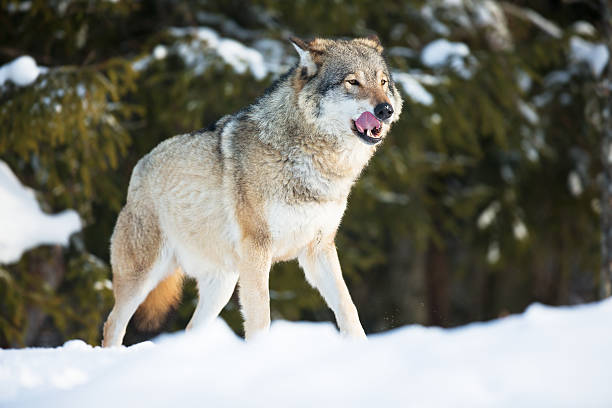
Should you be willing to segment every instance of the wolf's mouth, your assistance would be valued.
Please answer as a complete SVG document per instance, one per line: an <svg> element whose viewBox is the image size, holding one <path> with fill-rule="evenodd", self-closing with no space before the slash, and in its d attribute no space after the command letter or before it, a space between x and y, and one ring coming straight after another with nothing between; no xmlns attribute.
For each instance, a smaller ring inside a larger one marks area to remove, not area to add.
<svg viewBox="0 0 612 408"><path fill-rule="evenodd" d="M373 115L369 112L363 112L358 119L352 121L352 129L354 133L364 141L369 144L375 144L379 143L382 139L381 135L382 131L382 123Z"/></svg>

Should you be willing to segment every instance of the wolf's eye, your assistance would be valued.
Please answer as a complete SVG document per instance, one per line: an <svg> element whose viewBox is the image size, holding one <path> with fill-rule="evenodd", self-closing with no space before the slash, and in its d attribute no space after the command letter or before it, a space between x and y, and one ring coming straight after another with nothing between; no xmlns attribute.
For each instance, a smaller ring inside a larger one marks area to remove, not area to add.
<svg viewBox="0 0 612 408"><path fill-rule="evenodd" d="M382 79L381 82L381 86L384 86L387 82L387 80L386 79Z"/></svg>
<svg viewBox="0 0 612 408"><path fill-rule="evenodd" d="M346 81L351 85L355 86L359 85L359 82L355 79L351 79Z"/></svg>

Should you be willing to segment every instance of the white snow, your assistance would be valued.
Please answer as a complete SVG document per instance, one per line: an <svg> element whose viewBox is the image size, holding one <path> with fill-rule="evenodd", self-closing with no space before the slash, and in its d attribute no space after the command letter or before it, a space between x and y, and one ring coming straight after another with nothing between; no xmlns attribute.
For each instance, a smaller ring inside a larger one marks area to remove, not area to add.
<svg viewBox="0 0 612 408"><path fill-rule="evenodd" d="M464 4L463 0L442 0L441 2L444 6L451 7L462 7Z"/></svg>
<svg viewBox="0 0 612 408"><path fill-rule="evenodd" d="M459 42L452 42L441 38L431 42L424 47L421 52L421 62L426 66L433 68L440 68L448 65L464 78L468 78L472 75L465 63L465 58L470 56L470 49L466 44Z"/></svg>
<svg viewBox="0 0 612 408"><path fill-rule="evenodd" d="M497 49L510 49L512 46L512 36L508 27L508 22L502 7L499 1L485 0L477 2L469 2L472 12L476 17L476 24L480 27L487 27L487 37L490 43Z"/></svg>
<svg viewBox="0 0 612 408"><path fill-rule="evenodd" d="M521 143L521 145L527 157L530 161L535 163L539 161L539 153L536 147L535 147L531 141L524 139L523 139Z"/></svg>
<svg viewBox="0 0 612 408"><path fill-rule="evenodd" d="M420 11L422 16L426 20L433 31L438 34L445 36L450 34L450 29L446 25L439 21L439 20L435 15L435 8L431 4L425 3Z"/></svg>
<svg viewBox="0 0 612 408"><path fill-rule="evenodd" d="M579 196L583 193L584 189L583 186L582 181L579 175L576 171L571 171L568 175L568 182L567 180L569 190L573 196Z"/></svg>
<svg viewBox="0 0 612 408"><path fill-rule="evenodd" d="M9 80L20 86L26 86L31 84L37 79L39 75L46 72L47 68L39 66L31 56L25 55L19 57L8 63L0 67L0 86Z"/></svg>
<svg viewBox="0 0 612 408"><path fill-rule="evenodd" d="M494 264L498 262L500 258L500 249L499 244L497 241L493 241L489 246L487 254L487 260L490 264Z"/></svg>
<svg viewBox="0 0 612 408"><path fill-rule="evenodd" d="M477 225L479 229L485 229L489 227L495 219L501 207L500 203L497 201L492 201L479 216L477 220Z"/></svg>
<svg viewBox="0 0 612 408"><path fill-rule="evenodd" d="M192 26L190 27L174 27L169 30L170 34L180 39L176 43L170 46L157 45L153 50L151 55L144 56L133 62L132 66L137 72L147 68L154 59L160 60L166 58L169 53L174 53L181 57L186 65L194 70L194 74L201 74L214 62L210 57L210 53L216 54L237 73L242 74L248 71L258 80L262 80L269 74L279 73L287 68L287 59L280 41L268 39L262 39L255 42L253 47L247 46L236 40L220 36L214 29L202 26ZM192 36L194 40L184 41L186 36Z"/></svg>
<svg viewBox="0 0 612 408"><path fill-rule="evenodd" d="M112 290L112 283L110 280L106 279L102 281L98 281L94 283L94 289L99 291L105 289Z"/></svg>
<svg viewBox="0 0 612 408"><path fill-rule="evenodd" d="M393 80L399 83L402 87L406 94L415 102L425 105L431 105L433 102L433 97L411 74L402 72L393 72L392 74Z"/></svg>
<svg viewBox="0 0 612 408"><path fill-rule="evenodd" d="M524 240L528 235L528 231L523 221L519 219L517 219L513 224L513 233L515 238L520 241Z"/></svg>
<svg viewBox="0 0 612 408"><path fill-rule="evenodd" d="M517 102L517 106L520 112L523 116L530 124L534 125L538 124L540 120L539 116L533 107L524 101L519 99Z"/></svg>
<svg viewBox="0 0 612 408"><path fill-rule="evenodd" d="M436 126L438 125L442 122L442 118L440 114L436 113L435 113L430 116L430 123Z"/></svg>
<svg viewBox="0 0 612 408"><path fill-rule="evenodd" d="M573 36L570 40L570 58L574 61L580 63L587 63L592 73L595 77L599 77L607 64L610 56L607 47L602 43L594 43L584 40L579 37Z"/></svg>
<svg viewBox="0 0 612 408"><path fill-rule="evenodd" d="M458 42L451 42L445 39L438 39L431 42L424 47L421 53L421 59L424 65L431 67L438 67L446 64L454 58L468 56L470 52L469 48L466 44Z"/></svg>
<svg viewBox="0 0 612 408"><path fill-rule="evenodd" d="M526 93L527 92L531 89L532 84L532 80L528 73L523 70L518 70L516 74L516 78L518 86L521 91Z"/></svg>
<svg viewBox="0 0 612 408"><path fill-rule="evenodd" d="M153 52L152 54L155 59L160 60L166 58L168 53L167 47L163 45L159 44L153 49Z"/></svg>
<svg viewBox="0 0 612 408"><path fill-rule="evenodd" d="M270 73L275 73L277 74L287 70L293 63L297 61L297 55L293 55L287 56L282 41L265 38L255 41L253 44L253 48L260 52L263 57L265 66Z"/></svg>
<svg viewBox="0 0 612 408"><path fill-rule="evenodd" d="M268 66L265 64L263 54L255 49L244 45L236 40L222 37L214 30L208 27L185 27L181 28L172 28L169 32L178 37L182 37L188 35L193 35L201 41L204 41L209 49L215 52L229 65L238 73L245 73L248 69L256 79L260 80L266 77L269 72ZM185 53L185 48L182 53Z"/></svg>
<svg viewBox="0 0 612 408"><path fill-rule="evenodd" d="M227 64L231 65L237 73L245 73L249 69L255 78L259 80L264 79L268 72L263 60L263 57L260 52L252 48L248 47L233 39L220 39L217 51Z"/></svg>
<svg viewBox="0 0 612 408"><path fill-rule="evenodd" d="M612 388L609 383L609 368L612 364L612 351L609 346L612 326L608 324L612 311L612 298L601 302L579 306L554 308L536 304L529 307L524 314L447 330L412 325L369 337L369 342L353 342L341 338L331 324L274 322L270 333L248 344L237 338L220 319L203 330L165 336L127 348L102 349L74 340L57 349L0 350L0 405L15 407L103 407L142 406L151 407L194 406L312 407L316 406L513 407L606 407L612 405Z"/></svg>
<svg viewBox="0 0 612 408"><path fill-rule="evenodd" d="M545 88L549 88L554 86L561 85L568 83L571 79L571 72L561 70L551 71L551 72L545 76L544 81Z"/></svg>
<svg viewBox="0 0 612 408"><path fill-rule="evenodd" d="M30 10L32 5L32 1L21 1L17 2L12 2L8 4L7 4L6 8L9 13L13 14L19 12L25 12Z"/></svg>
<svg viewBox="0 0 612 408"><path fill-rule="evenodd" d="M582 20L580 20L573 24L572 27L573 31L580 35L585 36L589 36L594 37L597 33L597 31L595 27L589 22Z"/></svg>
<svg viewBox="0 0 612 408"><path fill-rule="evenodd" d="M67 210L55 215L46 214L42 212L32 190L22 185L5 162L0 161L0 264L17 262L26 250L45 244L54 244L67 245L70 234L81 230L81 221L77 213L72 210Z"/></svg>
<svg viewBox="0 0 612 408"><path fill-rule="evenodd" d="M476 17L476 21L478 25L483 26L495 26L499 21L499 15L503 16L503 12L500 7L496 2L490 0L487 0L474 4L474 13Z"/></svg>

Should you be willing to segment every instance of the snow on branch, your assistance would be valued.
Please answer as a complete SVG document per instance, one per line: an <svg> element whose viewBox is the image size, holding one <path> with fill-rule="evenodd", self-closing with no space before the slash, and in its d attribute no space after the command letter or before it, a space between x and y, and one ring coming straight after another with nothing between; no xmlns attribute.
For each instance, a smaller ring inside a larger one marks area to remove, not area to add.
<svg viewBox="0 0 612 408"><path fill-rule="evenodd" d="M393 80L399 83L404 91L413 101L427 106L432 105L434 98L421 84L414 76L409 73L399 72L393 72L392 74Z"/></svg>
<svg viewBox="0 0 612 408"><path fill-rule="evenodd" d="M37 65L36 61L30 56L24 55L0 67L0 87L7 81L11 81L19 86L26 86L32 84L37 79L39 75L47 72L47 68Z"/></svg>
<svg viewBox="0 0 612 408"><path fill-rule="evenodd" d="M570 57L574 62L581 63L586 63L589 67L592 74L597 78L601 75L608 62L610 56L608 49L604 43L594 43L584 40L579 37L573 36L570 40Z"/></svg>
<svg viewBox="0 0 612 408"><path fill-rule="evenodd" d="M175 27L170 29L170 34L182 40L169 47L158 45L154 48L153 54L137 60L133 66L136 71L144 70L154 59L164 59L170 50L183 59L186 65L194 69L195 73L203 73L213 62L205 52L211 52L217 55L237 73L242 74L249 72L258 80L262 80L269 74L277 74L287 67L283 62L285 55L281 42L269 39L258 40L250 47L234 39L222 37L212 28L200 26L192 27ZM183 39L192 37L192 41L184 41Z"/></svg>
<svg viewBox="0 0 612 408"><path fill-rule="evenodd" d="M46 214L42 212L32 190L22 185L6 163L0 160L0 264L17 262L25 251L44 244L54 244L67 245L70 235L80 230L82 226L79 215L73 210L67 210L55 215Z"/></svg>
<svg viewBox="0 0 612 408"><path fill-rule="evenodd" d="M466 66L465 59L470 57L470 49L466 44L459 42L451 42L442 38L431 42L424 47L421 52L421 62L426 66L433 68L439 68L447 65L451 67L460 75L464 78L470 78L472 74L471 70Z"/></svg>

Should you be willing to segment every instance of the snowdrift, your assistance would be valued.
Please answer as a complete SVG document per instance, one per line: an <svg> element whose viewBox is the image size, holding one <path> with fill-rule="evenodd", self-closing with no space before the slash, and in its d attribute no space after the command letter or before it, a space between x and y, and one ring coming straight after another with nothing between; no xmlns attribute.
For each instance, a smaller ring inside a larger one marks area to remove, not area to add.
<svg viewBox="0 0 612 408"><path fill-rule="evenodd" d="M202 330L165 336L127 348L101 349L75 339L56 349L0 350L0 406L29 407L208 406L246 406L291 407L342 406L485 407L612 407L612 390L609 372L612 366L611 325L612 299L593 304L556 308L533 305L523 314L454 329L427 328L414 325L371 336L367 342L349 341L340 337L332 324L275 322L270 333L247 344L233 334L221 319Z"/></svg>

